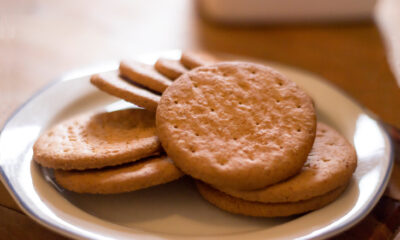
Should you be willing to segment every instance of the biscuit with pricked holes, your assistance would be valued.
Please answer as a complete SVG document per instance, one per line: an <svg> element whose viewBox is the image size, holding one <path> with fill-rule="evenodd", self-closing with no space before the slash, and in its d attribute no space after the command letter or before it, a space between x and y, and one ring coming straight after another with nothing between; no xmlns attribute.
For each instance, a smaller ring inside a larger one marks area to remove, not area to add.
<svg viewBox="0 0 400 240"><path fill-rule="evenodd" d="M127 81L114 72L110 72L108 73L96 74L91 77L90 82L100 90L109 94L117 97L153 112L155 112L159 101L161 96L150 91L142 87Z"/></svg>
<svg viewBox="0 0 400 240"><path fill-rule="evenodd" d="M204 199L220 209L236 214L257 217L284 217L308 212L319 209L329 204L338 198L346 188L347 185L341 186L323 195L301 201L289 203L265 203L248 201L233 197L217 190L197 180L196 185L199 192Z"/></svg>
<svg viewBox="0 0 400 240"><path fill-rule="evenodd" d="M154 91L161 93L173 82L165 76L156 71L153 65L150 65L132 60L125 60L121 62L119 68L120 74L124 77L135 83L139 84L148 88Z"/></svg>
<svg viewBox="0 0 400 240"><path fill-rule="evenodd" d="M80 193L107 194L112 194L133 191L150 187L170 182L179 178L184 175L180 170L176 168L172 161L167 156L158 156L139 160L134 162L112 167L108 167L100 169L77 171L54 170L54 176L56 181L59 185L68 190Z"/></svg>
<svg viewBox="0 0 400 240"><path fill-rule="evenodd" d="M318 196L322 195L345 184L351 179L352 175L356 168L357 164L357 157L354 147L342 136L332 128L322 123L317 123L317 129L316 136L313 147L300 173L287 180L262 189L250 191L241 191L229 189L218 189L232 196L246 200L269 203L280 202L294 202L312 198Z"/></svg>
<svg viewBox="0 0 400 240"><path fill-rule="evenodd" d="M259 189L286 179L298 173L302 167L314 142L316 126L316 117L314 108L310 97L293 82L271 68L257 64L245 62L223 62L215 64L199 67L186 73L176 80L162 95L156 114L156 125L158 135L166 152L181 170L191 176L218 187L245 190Z"/></svg>
<svg viewBox="0 0 400 240"><path fill-rule="evenodd" d="M164 58L159 58L155 64L154 66L157 71L167 77L173 80L177 79L179 77L184 73L188 71L188 69L183 66L180 62L179 60L168 59Z"/></svg>
<svg viewBox="0 0 400 240"><path fill-rule="evenodd" d="M124 163L135 161L149 156L158 155L161 150L160 142L156 134L154 113L148 111L143 109L127 109L118 111L93 114L88 114L77 116L56 125L42 134L35 143L33 147L33 160L46 167L69 170L70 169L84 169L99 168L107 166L112 166Z"/></svg>

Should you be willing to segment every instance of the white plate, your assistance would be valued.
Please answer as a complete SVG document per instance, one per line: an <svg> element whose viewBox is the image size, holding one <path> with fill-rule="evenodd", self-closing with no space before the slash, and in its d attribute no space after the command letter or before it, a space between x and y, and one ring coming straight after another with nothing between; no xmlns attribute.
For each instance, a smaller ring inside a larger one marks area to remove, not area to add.
<svg viewBox="0 0 400 240"><path fill-rule="evenodd" d="M104 94L89 84L89 74L95 72L113 70L118 66L115 62L110 65L75 72L52 84L32 98L9 119L0 136L0 170L3 182L23 210L35 220L43 225L60 233L74 238L105 239L186 239L190 237L206 239L249 239L282 238L286 239L303 238L322 238L331 236L349 228L365 217L378 201L386 186L393 163L390 139L379 123L367 114L365 110L348 97L315 75L296 69L276 64L271 64L302 86L312 97L315 101L319 118L337 129L355 146L358 157L358 167L349 187L338 200L319 210L294 218L261 219L234 215L222 211L204 201L195 190L190 180L187 178L165 185L131 193L107 196L76 194L57 188L51 181L51 174L31 161L32 155L32 145L41 132L65 118L88 111L113 110L130 105ZM161 55L175 59L181 54L178 50L160 54L144 55L137 58L142 62L152 63Z"/></svg>

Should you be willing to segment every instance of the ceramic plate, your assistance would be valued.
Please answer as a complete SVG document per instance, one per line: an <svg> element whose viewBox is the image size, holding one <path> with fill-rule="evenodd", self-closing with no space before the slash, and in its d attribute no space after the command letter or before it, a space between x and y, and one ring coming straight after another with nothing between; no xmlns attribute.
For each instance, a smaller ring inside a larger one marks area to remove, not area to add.
<svg viewBox="0 0 400 240"><path fill-rule="evenodd" d="M90 111L109 111L129 107L128 103L102 93L89 83L89 75L95 72L110 71L117 69L117 62L95 68L91 68L71 73L49 86L33 97L14 114L5 125L0 136L0 171L2 180L21 208L36 221L53 230L70 237L82 239L185 239L190 238L213 239L264 239L325 238L346 230L365 217L378 201L386 186L393 163L390 139L379 123L354 101L320 78L304 71L277 64L270 64L295 81L308 92L315 101L319 120L327 123L337 129L355 146L358 157L358 167L348 188L340 198L331 204L319 210L298 217L262 219L233 215L218 209L201 199L189 177L172 183L135 192L108 196L77 194L63 190L53 183L51 172L32 162L32 146L40 133L62 120L74 115ZM179 50L158 54L142 55L136 59L151 64L159 57L180 58Z"/></svg>

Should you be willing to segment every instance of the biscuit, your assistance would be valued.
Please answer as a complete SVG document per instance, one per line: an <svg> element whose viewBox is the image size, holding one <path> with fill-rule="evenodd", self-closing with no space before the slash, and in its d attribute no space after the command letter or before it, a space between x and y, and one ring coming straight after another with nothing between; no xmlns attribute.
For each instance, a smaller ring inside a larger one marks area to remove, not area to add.
<svg viewBox="0 0 400 240"><path fill-rule="evenodd" d="M310 97L294 83L279 73L265 66L246 62L224 62L197 68L183 75L172 84L162 95L156 114L156 122L157 132L164 148L168 155L182 171L191 176L217 187L247 190L262 188L281 181L299 172L307 158L315 137L316 123L315 111Z"/></svg>
<svg viewBox="0 0 400 240"><path fill-rule="evenodd" d="M110 72L110 73L97 74L92 76L90 80L92 84L101 90L109 94L117 97L153 112L155 112L159 101L161 96L154 93L148 90L144 89L126 81L120 77L117 73Z"/></svg>
<svg viewBox="0 0 400 240"><path fill-rule="evenodd" d="M333 129L322 123L318 123L316 136L313 147L300 173L289 179L263 189L251 191L242 191L227 189L218 189L232 196L246 200L269 203L280 202L295 202L319 196L331 191L345 184L351 179L352 175L356 168L357 164L357 156L354 148L346 139Z"/></svg>
<svg viewBox="0 0 400 240"><path fill-rule="evenodd" d="M141 109L126 109L112 112L101 113L93 115L88 114L75 117L58 124L47 131L37 140L33 147L33 159L38 163L46 167L69 170L70 169L79 169L100 168L106 166L111 166L134 161L150 156L158 154L161 150L161 146L155 130L154 118L154 113Z"/></svg>
<svg viewBox="0 0 400 240"><path fill-rule="evenodd" d="M167 77L173 80L177 79L179 77L184 73L188 71L178 60L175 60L163 58L159 58L155 64L154 66L157 71Z"/></svg>
<svg viewBox="0 0 400 240"><path fill-rule="evenodd" d="M157 92L161 93L173 82L166 77L155 70L154 66L135 61L131 60L129 61L121 61L119 68L120 74L124 77L135 83L139 84Z"/></svg>
<svg viewBox="0 0 400 240"><path fill-rule="evenodd" d="M197 180L196 185L199 192L204 199L219 208L232 213L256 217L284 217L304 213L324 207L338 198L345 189L347 185L341 186L323 195L306 200L290 203L264 203L248 201L233 197L217 190Z"/></svg>
<svg viewBox="0 0 400 240"><path fill-rule="evenodd" d="M181 56L180 61L182 65L189 69L192 69L200 66L212 64L217 62L217 59L211 55L208 54L203 52L188 51L184 51Z"/></svg>
<svg viewBox="0 0 400 240"><path fill-rule="evenodd" d="M175 166L169 158L165 156L154 157L113 167L92 170L76 171L54 170L54 176L57 183L64 188L74 192L83 193L112 194L133 191L170 182L183 176L183 173L178 169Z"/></svg>

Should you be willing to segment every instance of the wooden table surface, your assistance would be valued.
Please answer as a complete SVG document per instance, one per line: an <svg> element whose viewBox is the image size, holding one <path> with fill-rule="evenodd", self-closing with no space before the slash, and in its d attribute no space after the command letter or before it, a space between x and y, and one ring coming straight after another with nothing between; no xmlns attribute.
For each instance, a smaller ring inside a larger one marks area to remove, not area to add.
<svg viewBox="0 0 400 240"><path fill-rule="evenodd" d="M203 20L197 13L195 5L192 1L182 0L120 0L116 1L96 0L81 1L73 0L60 2L45 0L2 0L0 4L0 100L0 126L2 126L11 113L34 93L55 78L66 71L97 63L124 58L140 53L178 48L183 49L199 49L237 54L275 61L305 69L320 75L349 94L372 111L384 121L400 128L400 91L388 66L385 49L379 32L372 20L348 24L240 27L219 25ZM23 214L2 185L0 183L0 239L63 239L65 238L40 226ZM382 218L378 216L382 209L391 206L391 212L400 212L399 202L384 197L378 206L374 216L355 228L364 229ZM379 232L377 236L393 237L399 224L395 219L391 226ZM359 236L372 236L348 233L340 237ZM368 234L363 229L359 234Z"/></svg>

